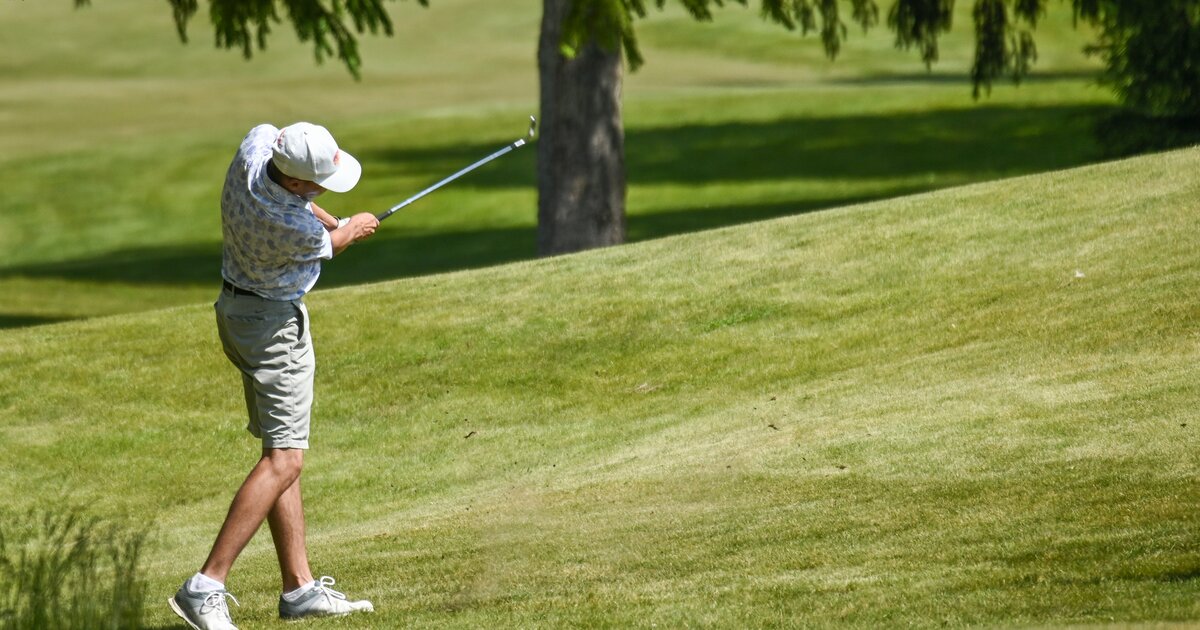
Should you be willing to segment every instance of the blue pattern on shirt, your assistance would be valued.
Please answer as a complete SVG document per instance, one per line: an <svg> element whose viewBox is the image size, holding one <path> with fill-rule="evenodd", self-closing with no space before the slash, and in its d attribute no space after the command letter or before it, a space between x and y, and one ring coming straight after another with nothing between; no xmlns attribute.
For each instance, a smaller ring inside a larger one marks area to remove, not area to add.
<svg viewBox="0 0 1200 630"><path fill-rule="evenodd" d="M272 146L280 131L276 127L263 124L252 129L243 140L227 174L221 199L223 242L222 274L225 280L269 299L282 301L299 299L315 285L321 270L321 260L332 258L332 245L328 231L314 215L308 202L268 178L266 166L272 155Z"/></svg>

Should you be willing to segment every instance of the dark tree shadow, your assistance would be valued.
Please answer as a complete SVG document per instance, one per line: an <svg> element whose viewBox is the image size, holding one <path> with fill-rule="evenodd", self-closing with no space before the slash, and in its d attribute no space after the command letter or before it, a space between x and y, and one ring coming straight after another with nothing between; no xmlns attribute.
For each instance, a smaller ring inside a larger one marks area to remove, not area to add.
<svg viewBox="0 0 1200 630"><path fill-rule="evenodd" d="M917 71L915 72L881 73L860 76L824 79L824 83L836 85L867 86L902 84L918 85L922 84L935 85L961 85L966 90L971 90L971 80L965 73L948 71ZM1079 80L1096 79L1099 75L1098 71L1082 69L1076 70L1038 71L1021 78L1017 84L1039 84L1070 80ZM996 85L1015 84L1011 79L998 79Z"/></svg>
<svg viewBox="0 0 1200 630"><path fill-rule="evenodd" d="M18 315L0 314L0 329L18 328L55 323L64 321L68 321L72 318L61 317L30 315Z"/></svg>
<svg viewBox="0 0 1200 630"><path fill-rule="evenodd" d="M815 178L861 179L921 175L957 176L975 181L1003 175L1032 173L1090 163L1102 157L1091 134L1096 120L1117 110L1107 106L992 106L892 114L786 118L781 120L680 125L626 130L626 163L628 184L699 184ZM419 174L434 182L498 148L483 144L430 148L401 148L363 152L362 161L372 163L376 172ZM450 185L480 188L508 188L534 186L535 152L526 150L495 161Z"/></svg>
<svg viewBox="0 0 1200 630"><path fill-rule="evenodd" d="M809 212L935 189L946 183L978 181L1072 167L1099 160L1103 155L1092 136L1092 126L1116 108L1097 106L982 106L972 108L892 114L786 118L778 120L629 129L627 136L627 173L630 186L661 184L687 185L814 180L896 180L865 196L850 185L845 195L808 198L798 192L794 198L758 204L734 203L715 198L693 206L662 208L652 213L629 207L628 234L631 242ZM418 233L390 230L386 224L375 237L326 265L320 287L332 287L494 265L535 257L535 228L505 228ZM133 248L65 262L13 266L0 271L0 276L203 286L219 283L220 242L193 245ZM483 142L472 145L359 152L359 157L376 172L404 174L436 181L498 148ZM535 151L525 150L495 161L451 184L456 188L529 190L535 186ZM53 318L9 314L0 318L0 328L46 323ZM382 190L397 187L384 176L376 183Z"/></svg>

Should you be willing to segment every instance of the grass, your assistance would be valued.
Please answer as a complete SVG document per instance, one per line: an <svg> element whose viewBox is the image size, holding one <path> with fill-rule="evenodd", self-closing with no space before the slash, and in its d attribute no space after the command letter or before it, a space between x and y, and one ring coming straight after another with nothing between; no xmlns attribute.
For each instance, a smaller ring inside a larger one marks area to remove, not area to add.
<svg viewBox="0 0 1200 630"><path fill-rule="evenodd" d="M0 56L0 131L9 150L0 160L0 186L6 191L0 245L8 253L0 267L0 326L20 326L210 301L219 266L220 231L215 199L236 140L254 123L311 119L326 123L366 164L363 184L350 194L324 199L334 212L380 211L523 133L525 116L536 111L537 78L533 61L540 4L526 0L489 12L479 0L446 0L426 11L411 3L395 3L396 38L364 40L364 81L355 84L337 65L313 66L310 53L285 29L249 64L235 52L213 50L204 16L191 28L192 44L179 45L166 10L150 11L134 0L106 0L75 12L70 2L0 3L0 19L10 28ZM942 43L945 62L928 75L912 53L894 52L889 33L854 34L836 63L825 60L817 42L763 23L755 12L730 7L712 24L695 24L679 10L653 13L640 27L649 64L626 81L630 240L637 241L1098 161L1104 153L1090 135L1093 123L1113 111L1112 98L1089 81L1096 67L1079 52L1088 35L1071 29L1069 16L1055 11L1040 28L1041 73L1020 89L1000 84L990 99L972 102L963 65L970 55L970 30L961 28ZM377 239L327 269L322 288L499 264L533 257L536 214L533 151L505 158L389 220Z"/></svg>
<svg viewBox="0 0 1200 630"><path fill-rule="evenodd" d="M678 11L655 13L639 26L649 64L625 83L631 246L533 261L533 153L516 153L391 219L378 236L330 264L309 302L320 361L314 439L304 479L313 567L375 603L379 613L322 624L339 627L598 627L1187 626L1200 618L1195 405L1197 246L1192 211L1199 154L1190 150L1080 168L1104 158L1089 129L1113 111L1113 98L1090 83L1096 66L1077 55L1087 37L1056 11L1041 25L1039 74L1019 89L1002 84L976 104L961 76L970 45L960 2L959 33L943 40L943 62L926 74L912 55L894 54L888 33L853 38L837 63L824 60L817 44L761 23L752 10L724 9L714 25L694 25ZM219 266L218 186L235 142L254 122L311 119L327 123L367 168L361 186L326 203L333 211L379 210L519 135L537 100L533 58L539 3L523 0L489 12L480 0L441 0L428 10L397 2L397 38L365 41L365 80L356 84L284 35L251 64L209 47L208 30L193 24L193 45L178 46L166 10L149 11L134 0L102 0L78 14L65 2L0 2L0 122L5 261L0 269L0 512L52 511L51 498L85 506L99 519L153 525L140 555L147 627L178 627L163 602L200 563L258 447L246 434L236 375L219 352L210 308ZM242 627L274 626L277 571L269 538L260 535L239 561L229 585L244 605L233 612Z"/></svg>
<svg viewBox="0 0 1200 630"><path fill-rule="evenodd" d="M863 95L854 88L830 88L798 101L789 90L691 97L687 104L655 101L629 113L629 237L635 241L1085 163L1099 159L1102 153L1088 134L1091 122L1110 110L1099 92L1065 83L1050 93L1019 92L975 107L956 85L933 88L885 87ZM211 139L175 145L179 153L162 156L160 145L152 143L13 166L5 192L14 210L2 241L12 253L0 271L0 284L9 296L3 315L57 320L210 300L220 258L219 216L212 207L228 157L227 142ZM324 287L482 266L529 258L534 250L535 208L533 153L518 153L392 218L378 237L356 250L363 253L327 266ZM382 209L516 136L505 122L521 119L514 109L504 115L405 120L382 125L411 131L378 136L379 122L345 129L343 143L354 146L370 173L358 190L325 203L337 213ZM99 182L94 170L115 160L124 169ZM54 188L49 181L79 181L76 187ZM824 109L840 109L837 115L819 114Z"/></svg>
<svg viewBox="0 0 1200 630"><path fill-rule="evenodd" d="M9 630L52 628L87 630L102 628L133 629L141 627L146 590L138 566L146 534L129 526L102 522L78 508L57 510L31 511L19 517L5 514L0 525L0 567L5 575L5 583L0 589L0 627Z"/></svg>
<svg viewBox="0 0 1200 630"><path fill-rule="evenodd" d="M377 604L375 616L343 620L338 627L786 627L1151 625L1200 617L1194 405L1196 240L1189 228L1198 152L1190 150L830 210L549 260L322 291L309 298L320 361L314 442L305 483L314 567ZM8 454L0 491L14 509L37 500L15 489L38 486L114 514L153 519L159 532L144 553L149 594L166 595L199 563L256 448L243 434L236 376L219 354L208 306L186 307L9 331L0 340L0 396ZM234 616L247 627L271 626L277 574L268 538L261 535L242 558L229 585L243 603ZM170 613L152 597L147 602L147 625L170 624Z"/></svg>

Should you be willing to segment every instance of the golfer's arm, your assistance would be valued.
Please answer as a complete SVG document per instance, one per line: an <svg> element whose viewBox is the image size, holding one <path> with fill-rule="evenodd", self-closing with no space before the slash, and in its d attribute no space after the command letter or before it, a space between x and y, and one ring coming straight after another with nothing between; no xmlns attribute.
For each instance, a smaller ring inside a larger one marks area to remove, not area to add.
<svg viewBox="0 0 1200 630"><path fill-rule="evenodd" d="M309 202L314 215L324 226L328 231L332 232L336 230L338 226L338 219L313 202ZM335 254L337 252L335 243Z"/></svg>
<svg viewBox="0 0 1200 630"><path fill-rule="evenodd" d="M330 237L334 256L337 256L354 242L353 233L350 224L340 228L336 228L330 232Z"/></svg>
<svg viewBox="0 0 1200 630"><path fill-rule="evenodd" d="M352 244L358 241L369 237L374 233L379 223L375 216L370 213L359 213L347 219L344 225L330 231L329 235L334 257L339 254Z"/></svg>

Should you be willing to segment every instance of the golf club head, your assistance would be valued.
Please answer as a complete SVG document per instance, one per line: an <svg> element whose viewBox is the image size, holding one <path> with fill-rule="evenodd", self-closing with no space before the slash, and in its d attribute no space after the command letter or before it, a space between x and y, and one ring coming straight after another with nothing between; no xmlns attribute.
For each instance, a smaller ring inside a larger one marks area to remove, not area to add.
<svg viewBox="0 0 1200 630"><path fill-rule="evenodd" d="M531 141L535 137L537 125L537 121L535 117L531 115L530 118L530 124L528 132L528 137Z"/></svg>

